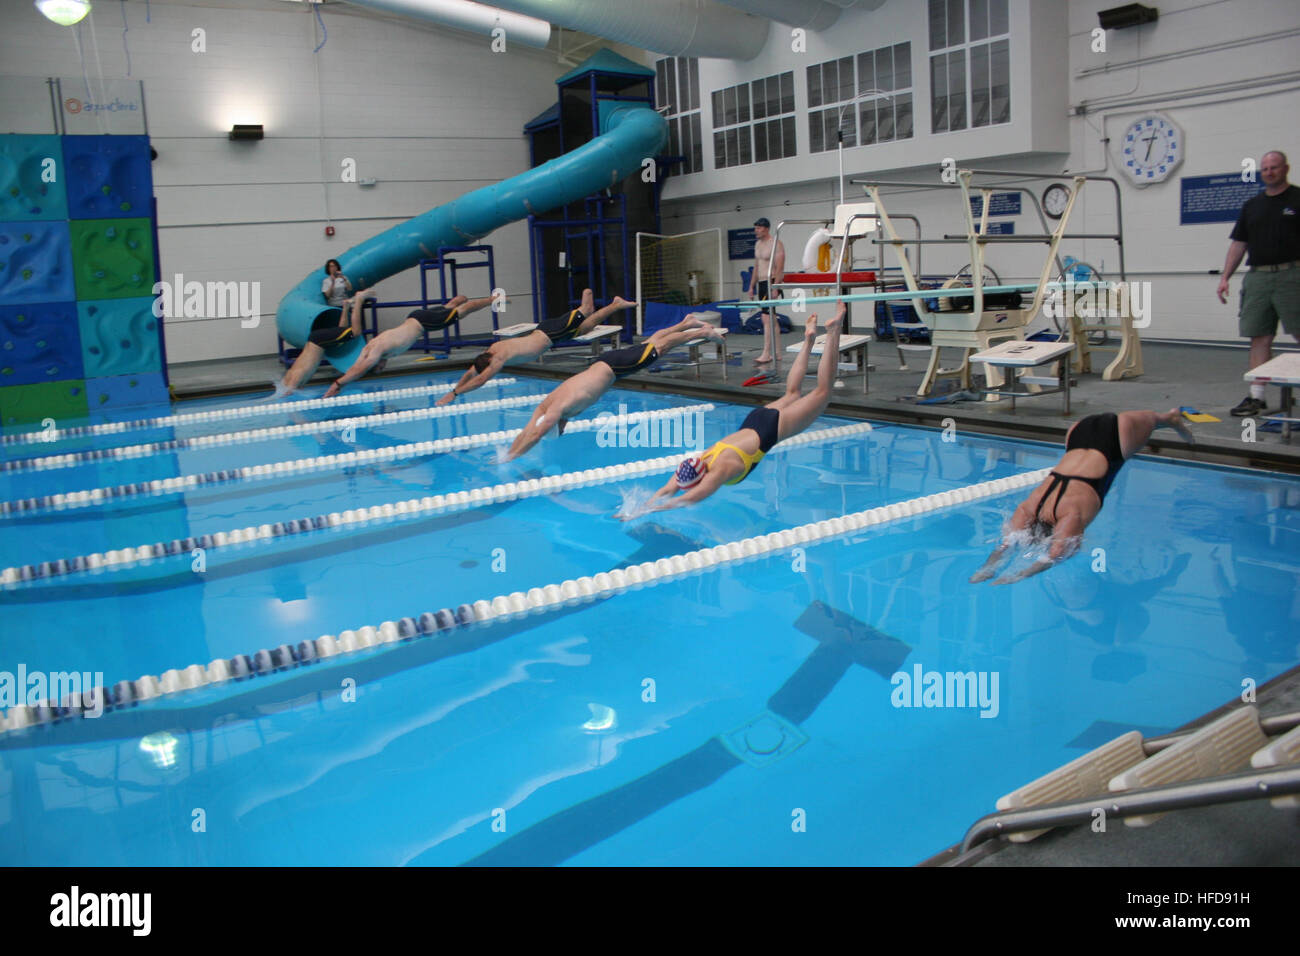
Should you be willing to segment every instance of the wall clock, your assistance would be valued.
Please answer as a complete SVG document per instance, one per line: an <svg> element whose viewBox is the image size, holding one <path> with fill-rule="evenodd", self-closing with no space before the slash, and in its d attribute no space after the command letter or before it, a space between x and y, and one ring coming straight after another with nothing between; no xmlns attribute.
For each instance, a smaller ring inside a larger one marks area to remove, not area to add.
<svg viewBox="0 0 1300 956"><path fill-rule="evenodd" d="M1171 120L1156 114L1140 116L1125 129L1121 142L1120 166L1135 183L1142 184L1157 183L1165 180L1181 162L1185 151L1184 134L1180 127Z"/></svg>

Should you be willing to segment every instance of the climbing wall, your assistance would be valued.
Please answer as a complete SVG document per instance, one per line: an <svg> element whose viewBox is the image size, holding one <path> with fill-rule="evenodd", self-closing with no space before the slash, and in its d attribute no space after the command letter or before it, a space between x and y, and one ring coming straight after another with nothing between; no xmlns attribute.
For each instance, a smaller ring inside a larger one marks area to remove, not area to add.
<svg viewBox="0 0 1300 956"><path fill-rule="evenodd" d="M0 137L0 425L9 428L54 419L61 428L72 418L95 418L126 406L168 399L161 321L153 315L153 286L156 278L150 149L147 136L119 135L97 136L11 135Z"/></svg>

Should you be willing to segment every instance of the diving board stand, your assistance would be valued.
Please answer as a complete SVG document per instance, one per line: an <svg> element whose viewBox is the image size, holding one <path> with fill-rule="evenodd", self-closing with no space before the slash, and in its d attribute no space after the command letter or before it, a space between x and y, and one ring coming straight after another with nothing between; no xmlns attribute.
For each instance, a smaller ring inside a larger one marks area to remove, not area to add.
<svg viewBox="0 0 1300 956"><path fill-rule="evenodd" d="M1293 425L1300 420L1294 417L1293 396L1293 388L1300 383L1300 352L1286 352L1278 355L1261 365L1244 373L1244 380L1253 384L1281 386L1281 414L1265 416L1267 420L1282 422L1282 439L1289 443Z"/></svg>
<svg viewBox="0 0 1300 956"><path fill-rule="evenodd" d="M970 362L982 363L989 367L1026 370L1054 363L1058 364L1058 378L1030 376L1022 374L1018 377L1013 373L1008 384L1000 387L980 389L979 393L1010 397L1013 415L1017 397L1029 397L1060 393L1064 396L1063 415L1070 414L1070 357L1076 349L1073 342L1049 342L1010 340L970 356ZM1018 383L1038 387L1036 391L1016 389Z"/></svg>
<svg viewBox="0 0 1300 956"><path fill-rule="evenodd" d="M1002 240L1019 240L1027 237L988 235L988 219L994 187L986 186L977 189L983 199L978 224L972 211L971 169L956 171L966 232L965 237L955 236L926 242L966 244L970 255L972 305L971 312L955 311L945 301L938 310L931 310L905 252L911 242L900 237L880 197L880 184L869 182L864 184L885 237L871 241L894 248L916 316L931 329L931 351L929 363L916 394L923 397L932 393L936 381L942 377L958 377L965 388L971 389L970 363L973 352L989 352L996 344L1009 340L1024 341L1026 326L1036 317L1042 307L1051 271L1073 207L1086 178L1075 175L1067 204L1055 230L1041 238L1048 247L1028 308L988 308L984 298L984 269L987 246ZM983 390L988 400L997 401L1003 382L999 364L985 364L989 388ZM940 367L941 350L946 347L962 348L962 362L956 367L948 370ZM1036 392L1039 386L1030 383L1028 387ZM955 279L945 284L945 289L956 283Z"/></svg>
<svg viewBox="0 0 1300 956"><path fill-rule="evenodd" d="M855 374L861 374L862 378L864 396L868 391L868 379L870 369L868 351L872 336L864 334L841 334L839 345L840 356L847 354L853 361ZM815 356L824 354L827 335L824 333L815 339L810 353ZM802 350L802 343L788 346L786 352L796 354ZM810 367L809 374L815 374L815 369Z"/></svg>

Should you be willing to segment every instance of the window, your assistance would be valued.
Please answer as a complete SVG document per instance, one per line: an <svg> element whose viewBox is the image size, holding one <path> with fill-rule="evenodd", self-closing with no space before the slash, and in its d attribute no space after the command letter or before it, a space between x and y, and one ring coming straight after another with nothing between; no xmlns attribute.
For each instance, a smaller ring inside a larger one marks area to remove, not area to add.
<svg viewBox="0 0 1300 956"><path fill-rule="evenodd" d="M684 162L672 165L667 174L684 175L703 171L703 159L698 60L694 58L663 58L656 62L656 106L666 110L670 139L668 154L675 157L684 157Z"/></svg>
<svg viewBox="0 0 1300 956"><path fill-rule="evenodd" d="M808 67L810 152L835 150L838 144L837 132L842 131L844 146L868 145L912 137L912 80L910 43L900 43Z"/></svg>
<svg viewBox="0 0 1300 956"><path fill-rule="evenodd" d="M712 96L715 168L724 168L796 156L793 71L715 91Z"/></svg>
<svg viewBox="0 0 1300 956"><path fill-rule="evenodd" d="M1010 122L1010 77L1008 0L929 0L930 65L932 93L932 132L947 132Z"/></svg>

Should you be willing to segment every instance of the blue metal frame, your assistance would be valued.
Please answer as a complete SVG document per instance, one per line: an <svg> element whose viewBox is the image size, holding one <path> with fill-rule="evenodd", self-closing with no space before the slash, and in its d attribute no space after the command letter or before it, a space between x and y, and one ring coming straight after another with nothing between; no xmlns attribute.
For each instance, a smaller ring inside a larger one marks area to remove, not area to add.
<svg viewBox="0 0 1300 956"><path fill-rule="evenodd" d="M567 300L570 307L576 307L580 301L579 288L591 287L599 301L609 301L610 293L603 264L607 229L619 237L625 283L632 274L631 237L628 231L626 196L621 194L615 197L596 192L584 199L581 219L570 216L569 204L561 208L559 219L543 220L534 215L528 218L530 263L536 292L533 303L534 322L541 323L543 303L547 301L546 263L542 262L545 246L542 236L542 229L560 228L566 258ZM600 101L643 102L653 109L655 101L655 76L592 70L585 78L590 99L590 140L600 135ZM555 123L529 129L530 164L536 167L535 133L558 126L561 155L569 151L565 142L563 98L565 88L577 86L584 78L578 77L558 90L560 108ZM648 96L632 96L600 92L597 88L598 78L619 76L648 84ZM586 281L579 287L574 283L573 248L585 243L587 268ZM659 222L659 202L662 183L657 176L652 201L657 230ZM608 215L604 207L613 202L618 204L617 214ZM586 343L568 342L555 347L586 346ZM626 288L617 292L630 298L635 289Z"/></svg>

